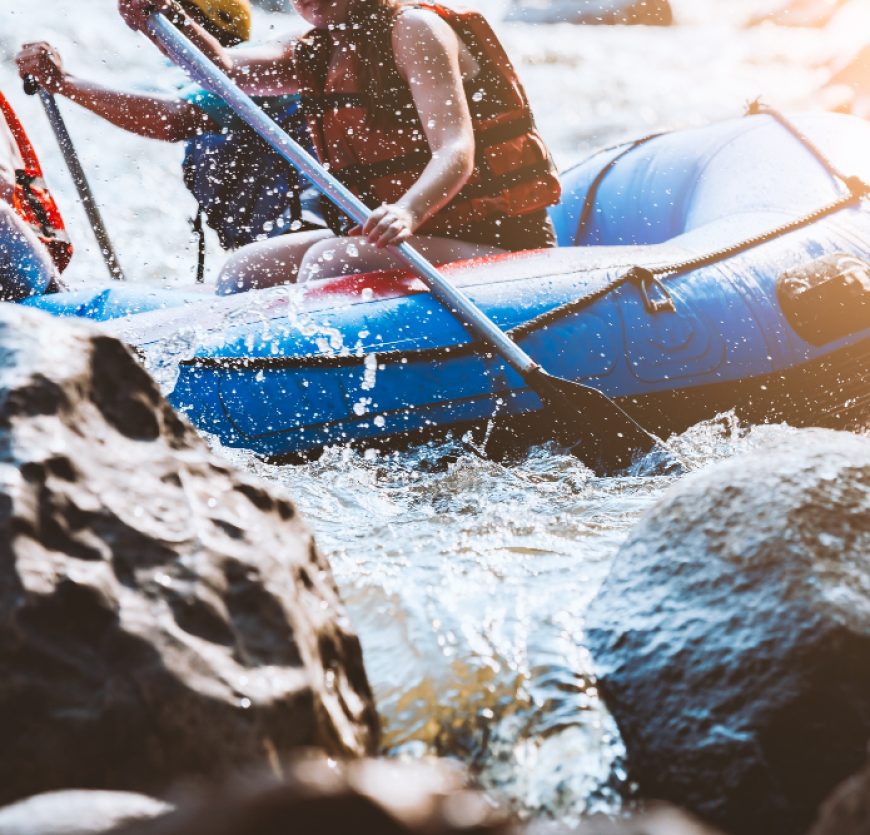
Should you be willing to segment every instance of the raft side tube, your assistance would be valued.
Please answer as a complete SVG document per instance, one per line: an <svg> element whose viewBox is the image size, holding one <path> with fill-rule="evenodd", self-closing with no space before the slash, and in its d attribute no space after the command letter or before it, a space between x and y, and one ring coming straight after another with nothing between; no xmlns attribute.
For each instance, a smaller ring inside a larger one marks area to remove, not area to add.
<svg viewBox="0 0 870 835"><path fill-rule="evenodd" d="M56 316L84 318L94 321L106 321L123 317L188 305L199 305L214 298L201 292L129 285L106 288L66 291L28 298L21 303L41 310Z"/></svg>

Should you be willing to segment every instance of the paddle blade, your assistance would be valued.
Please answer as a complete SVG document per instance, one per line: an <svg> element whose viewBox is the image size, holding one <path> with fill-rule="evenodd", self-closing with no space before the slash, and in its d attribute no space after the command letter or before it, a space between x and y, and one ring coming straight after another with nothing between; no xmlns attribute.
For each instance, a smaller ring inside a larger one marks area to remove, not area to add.
<svg viewBox="0 0 870 835"><path fill-rule="evenodd" d="M543 400L553 424L554 434L557 440L570 446L573 453L599 474L606 474L627 467L636 456L644 454L661 442L641 426L611 398L593 387L550 375L539 368L527 380Z"/></svg>

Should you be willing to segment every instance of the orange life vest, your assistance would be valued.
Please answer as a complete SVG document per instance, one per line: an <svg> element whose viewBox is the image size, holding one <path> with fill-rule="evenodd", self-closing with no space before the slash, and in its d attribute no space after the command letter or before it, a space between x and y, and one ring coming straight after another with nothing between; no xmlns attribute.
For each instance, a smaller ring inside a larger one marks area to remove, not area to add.
<svg viewBox="0 0 870 835"><path fill-rule="evenodd" d="M464 85L475 136L475 165L472 175L457 195L418 230L426 234L449 234L485 218L531 214L559 201L560 185L553 162L534 123L528 100L510 60L485 19L474 11L458 13L440 5L424 3L413 6L435 12L447 22L469 49L480 69L476 78ZM330 171L370 207L395 202L416 181L432 156L409 88L391 60L388 106L395 118L385 125L374 118L370 98L361 87L361 62L355 50L335 50L330 32L316 29L301 38L296 48L295 68L312 137L320 159L329 166Z"/></svg>
<svg viewBox="0 0 870 835"><path fill-rule="evenodd" d="M0 93L0 109L18 148L24 164L23 170L16 171L16 180L13 199L13 207L19 216L30 225L37 236L46 247L59 271L63 271L70 261L73 249L58 208L45 183L39 161L23 127L6 98Z"/></svg>

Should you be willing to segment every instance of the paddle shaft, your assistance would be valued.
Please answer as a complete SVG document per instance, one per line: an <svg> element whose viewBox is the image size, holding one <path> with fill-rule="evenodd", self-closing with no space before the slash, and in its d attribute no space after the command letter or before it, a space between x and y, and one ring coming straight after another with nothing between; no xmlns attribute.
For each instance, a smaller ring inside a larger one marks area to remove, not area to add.
<svg viewBox="0 0 870 835"><path fill-rule="evenodd" d="M611 399L597 389L572 381L551 376L475 305L466 295L449 283L433 265L406 241L394 248L425 283L431 292L470 333L492 346L540 397L558 433L571 439L574 451L601 472L628 465L635 451L649 449L658 441ZM221 98L282 157L293 165L339 208L362 227L372 211L272 120L209 59L162 15L153 12L148 21L148 32L169 57L195 81Z"/></svg>
<svg viewBox="0 0 870 835"><path fill-rule="evenodd" d="M39 86L33 78L27 78L24 84L25 92L29 95L38 94L69 170L101 252L103 259L112 278L118 280L124 280L124 274L113 247L71 137L53 95Z"/></svg>
<svg viewBox="0 0 870 835"><path fill-rule="evenodd" d="M363 226L372 211L355 195L326 170L267 115L204 54L158 12L149 17L148 26L150 33L172 60L194 80L229 104L238 115L285 159L297 168L329 199L356 223ZM463 324L470 332L492 345L508 364L534 387L541 368L463 293L448 282L428 260L405 241L394 248L425 283L436 298L453 314L460 317Z"/></svg>

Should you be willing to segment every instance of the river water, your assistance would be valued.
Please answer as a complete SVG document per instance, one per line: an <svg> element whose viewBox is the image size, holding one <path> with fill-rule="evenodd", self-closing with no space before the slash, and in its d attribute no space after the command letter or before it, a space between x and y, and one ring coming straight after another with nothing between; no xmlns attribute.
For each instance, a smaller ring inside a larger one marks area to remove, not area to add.
<svg viewBox="0 0 870 835"><path fill-rule="evenodd" d="M297 500L331 563L361 640L384 724L386 751L410 758L433 753L459 758L491 790L526 816L567 821L588 810L617 810L630 796L618 733L599 699L583 639L583 615L629 528L681 474L765 442L788 427L743 428L726 414L675 439L680 465L663 474L655 461L642 461L626 477L598 479L578 461L541 447L509 465L484 461L446 443L395 455L375 455L336 449L308 466L273 468L240 451L222 450L230 459L281 486ZM481 2L521 70L541 128L562 168L614 139L735 116L757 95L781 107L807 103L835 66L863 45L861 33L870 32L870 11L862 0L847 8L822 34L767 26L745 31L740 25L763 5L759 0L672 0L679 25L673 28L540 26L499 22L507 5L499 0ZM48 39L60 48L71 70L108 83L170 93L182 80L145 40L123 28L109 0L0 0L0 84L28 124L79 248L67 278L75 286L104 281L101 262L38 104L19 93L10 58L23 40ZM68 122L130 279L182 287L192 283L196 248L188 224L194 205L179 179L180 148L128 136L67 105ZM257 11L254 34L257 40L300 28L294 17ZM216 241L210 240L209 274L213 277L221 259Z"/></svg>

